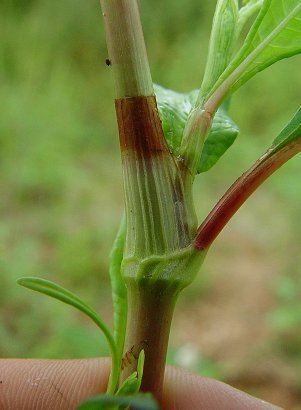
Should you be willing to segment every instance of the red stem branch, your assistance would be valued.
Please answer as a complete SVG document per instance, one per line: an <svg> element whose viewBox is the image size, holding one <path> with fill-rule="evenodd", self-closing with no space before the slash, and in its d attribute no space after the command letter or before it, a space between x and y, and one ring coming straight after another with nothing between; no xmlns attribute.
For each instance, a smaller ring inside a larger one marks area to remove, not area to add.
<svg viewBox="0 0 301 410"><path fill-rule="evenodd" d="M197 250L208 249L209 247L231 218L252 193L272 174L291 158L301 150L301 138L298 139L276 152L269 150L258 160L253 165L250 169L237 179L215 206L199 227L197 233L194 244Z"/></svg>

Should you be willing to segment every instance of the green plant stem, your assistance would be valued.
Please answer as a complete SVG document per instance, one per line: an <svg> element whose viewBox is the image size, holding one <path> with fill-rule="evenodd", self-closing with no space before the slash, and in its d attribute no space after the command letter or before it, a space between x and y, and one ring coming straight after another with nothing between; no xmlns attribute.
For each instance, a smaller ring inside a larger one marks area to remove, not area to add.
<svg viewBox="0 0 301 410"><path fill-rule="evenodd" d="M138 282L130 279L127 283L128 290L129 310L127 329L126 350L131 352L131 350L138 351L143 348L145 352L145 359L141 390L147 392L152 392L158 401L161 399L162 390L164 375L166 355L173 312L177 293L174 289L167 288L165 281L159 281L152 285L146 281ZM132 356L129 362L127 362L122 374L123 380L136 370L137 362L137 352L134 357Z"/></svg>
<svg viewBox="0 0 301 410"><path fill-rule="evenodd" d="M145 350L145 361L141 388L160 398L163 382L166 352L170 327L177 291L165 288L168 276L174 284L173 275L178 275L181 263L185 264L186 260L179 259L178 254L190 246L196 231L196 219L191 194L187 200L184 186L177 162L167 148L153 92L153 88L136 0L101 0L102 9L105 22L109 56L114 72L117 98L115 102L123 167L126 214L126 236L122 269L128 288L128 322L126 336L126 352L123 364L131 357L131 365L125 366L122 376L123 380L136 369L137 361L132 357L138 357L139 350ZM185 276L176 289L183 288L187 281Z"/></svg>
<svg viewBox="0 0 301 410"><path fill-rule="evenodd" d="M139 13L138 5L136 0L100 0L105 25L107 44L110 61L114 71L114 75L116 91L116 97L120 98L140 96L148 96L154 94L152 81L143 34Z"/></svg>

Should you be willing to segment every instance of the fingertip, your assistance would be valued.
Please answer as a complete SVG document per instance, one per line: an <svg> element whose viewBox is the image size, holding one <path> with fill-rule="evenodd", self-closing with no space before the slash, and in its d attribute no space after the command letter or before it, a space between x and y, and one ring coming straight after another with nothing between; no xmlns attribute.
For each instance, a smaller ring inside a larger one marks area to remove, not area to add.
<svg viewBox="0 0 301 410"><path fill-rule="evenodd" d="M226 384L213 379L198 376L174 367L168 367L166 373L166 377L164 385L164 390L163 409L166 410L231 410L278 410L281 408L251 396Z"/></svg>
<svg viewBox="0 0 301 410"><path fill-rule="evenodd" d="M1 376L0 395L0 409L10 410L21 409L25 410L34 409L45 409L68 410L75 409L79 403L90 396L105 390L109 373L110 363L109 359L63 360L2 359L0 362Z"/></svg>

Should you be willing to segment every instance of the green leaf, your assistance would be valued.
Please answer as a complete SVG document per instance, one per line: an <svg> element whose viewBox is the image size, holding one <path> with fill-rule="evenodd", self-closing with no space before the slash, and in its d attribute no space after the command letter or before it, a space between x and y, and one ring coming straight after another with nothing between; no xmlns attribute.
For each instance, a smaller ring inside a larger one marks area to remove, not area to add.
<svg viewBox="0 0 301 410"><path fill-rule="evenodd" d="M263 0L252 0L244 3L244 7L240 8L237 26L237 37L240 35L244 27L249 20L251 18L257 13L258 13L263 3Z"/></svg>
<svg viewBox="0 0 301 410"><path fill-rule="evenodd" d="M205 172L212 168L234 142L239 133L239 129L229 116L223 108L220 108L215 115L211 129L209 134L205 141L198 166L197 171L199 173Z"/></svg>
<svg viewBox="0 0 301 410"><path fill-rule="evenodd" d="M294 116L288 124L281 132L273 142L271 149L272 149L273 153L276 152L285 146L301 138L301 106L297 111Z"/></svg>
<svg viewBox="0 0 301 410"><path fill-rule="evenodd" d="M201 95L204 96L209 92L229 63L232 57L236 35L236 31L238 19L238 7L237 0L218 0L214 16L209 45L209 49L203 81L201 89Z"/></svg>
<svg viewBox="0 0 301 410"><path fill-rule="evenodd" d="M177 156L179 147L180 149L184 129L190 112L195 104L198 94L198 89L186 94L179 93L169 90L155 84L155 90L157 98L159 112L162 122L163 129L165 137L171 151ZM198 173L208 171L212 167L234 142L239 132L238 128L228 115L224 109L220 108L215 115L210 133L204 143L203 152L202 150L197 168Z"/></svg>
<svg viewBox="0 0 301 410"><path fill-rule="evenodd" d="M125 217L123 215L119 229L110 254L110 266L109 271L111 283L114 314L114 337L118 352L119 362L121 361L124 347L124 345L127 317L127 294L125 284L121 274L121 265L123 258L123 254L125 239L125 232L126 228Z"/></svg>
<svg viewBox="0 0 301 410"><path fill-rule="evenodd" d="M139 354L137 366L137 371L133 372L123 383L119 389L116 394L121 396L124 395L128 395L138 393L140 388L143 374L143 370L145 355L143 349Z"/></svg>
<svg viewBox="0 0 301 410"><path fill-rule="evenodd" d="M244 44L220 78L212 91L216 91L223 82L222 92L224 97L230 92L234 91L256 74L279 60L295 55L301 52L301 4L300 0L264 0L262 7L246 39Z"/></svg>
<svg viewBox="0 0 301 410"><path fill-rule="evenodd" d="M158 406L151 394L147 393L143 394L141 393L136 395L130 396L123 396L103 395L99 395L91 398L86 401L79 406L77 410L101 410L117 408L125 408L131 406L131 410L159 410Z"/></svg>
<svg viewBox="0 0 301 410"><path fill-rule="evenodd" d="M155 84L154 83L154 88L157 99L157 103L160 116L165 137L171 150L176 154L178 148L180 147L184 128L189 114L192 108L192 100L196 101L198 93L198 91L193 91L192 93L182 94Z"/></svg>
<svg viewBox="0 0 301 410"><path fill-rule="evenodd" d="M113 336L108 328L96 312L88 305L73 293L58 285L50 281L34 277L25 277L20 279L16 282L22 286L49 296L54 298L74 307L85 314L98 326L105 336L111 351L113 365L112 368L111 379L109 385L109 391L114 392L117 384L119 375L118 370L117 354L116 345Z"/></svg>
<svg viewBox="0 0 301 410"><path fill-rule="evenodd" d="M138 375L137 371L136 371L126 378L118 390L116 394L118 396L120 396L134 394L136 393L137 379Z"/></svg>
<svg viewBox="0 0 301 410"><path fill-rule="evenodd" d="M137 380L137 392L138 392L141 386L142 379L143 375L144 366L145 358L145 354L144 350L141 350L141 351L138 358L137 369L137 375L138 373Z"/></svg>

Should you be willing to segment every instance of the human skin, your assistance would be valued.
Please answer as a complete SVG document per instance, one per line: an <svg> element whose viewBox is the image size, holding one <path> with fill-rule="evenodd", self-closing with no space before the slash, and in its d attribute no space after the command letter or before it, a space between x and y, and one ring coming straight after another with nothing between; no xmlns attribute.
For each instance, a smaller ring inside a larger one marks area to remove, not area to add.
<svg viewBox="0 0 301 410"><path fill-rule="evenodd" d="M68 360L11 359L0 359L0 410L72 410L83 400L91 396L105 391L109 373L110 363L109 359L100 359ZM195 375L174 367L167 367L164 387L162 409L167 410L241 410L245 409L254 410L266 410L279 409L279 407L262 401L219 381Z"/></svg>

